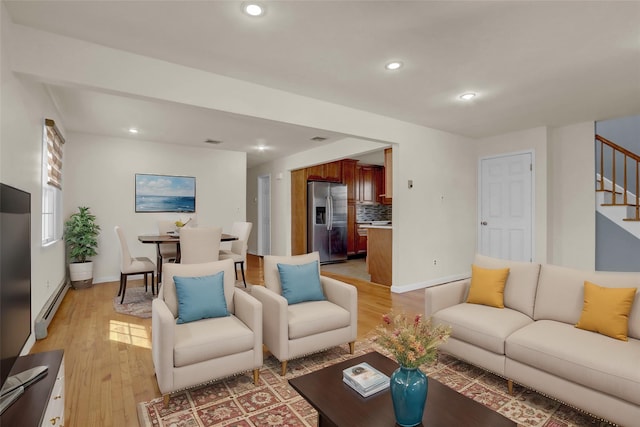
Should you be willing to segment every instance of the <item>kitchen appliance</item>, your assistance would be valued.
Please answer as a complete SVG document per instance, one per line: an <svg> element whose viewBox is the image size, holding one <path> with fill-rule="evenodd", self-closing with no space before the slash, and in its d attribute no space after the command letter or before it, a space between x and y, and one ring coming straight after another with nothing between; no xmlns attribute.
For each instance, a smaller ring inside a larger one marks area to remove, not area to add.
<svg viewBox="0 0 640 427"><path fill-rule="evenodd" d="M347 260L347 185L325 182L308 182L307 205L307 248L308 252L318 251L320 255L320 263L326 263L342 261Z"/></svg>

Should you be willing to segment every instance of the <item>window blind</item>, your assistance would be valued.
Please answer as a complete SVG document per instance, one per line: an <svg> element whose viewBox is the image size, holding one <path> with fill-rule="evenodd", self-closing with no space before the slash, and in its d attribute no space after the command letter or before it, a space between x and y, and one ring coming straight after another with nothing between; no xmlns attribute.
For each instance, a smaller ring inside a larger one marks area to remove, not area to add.
<svg viewBox="0 0 640 427"><path fill-rule="evenodd" d="M63 154L62 147L65 141L52 119L45 119L47 139L47 184L51 185L61 190L62 190L62 158Z"/></svg>

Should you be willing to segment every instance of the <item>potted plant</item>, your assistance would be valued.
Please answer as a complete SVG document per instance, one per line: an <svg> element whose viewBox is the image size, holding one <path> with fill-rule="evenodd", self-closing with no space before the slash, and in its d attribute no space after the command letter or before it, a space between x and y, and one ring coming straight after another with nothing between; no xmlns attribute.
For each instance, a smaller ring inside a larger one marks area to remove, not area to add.
<svg viewBox="0 0 640 427"><path fill-rule="evenodd" d="M93 263L89 258L95 256L98 243L97 238L101 227L96 222L96 217L89 212L89 207L79 207L77 212L71 215L65 224L65 231L64 238L67 244L69 261L70 259L69 268L71 284L75 289L86 288L92 286L93 274Z"/></svg>
<svg viewBox="0 0 640 427"><path fill-rule="evenodd" d="M442 324L434 325L431 318L423 319L421 314L410 317L405 313L396 314L391 313L383 315L383 324L377 327L378 334L376 341L390 352L397 360L399 367L390 377L390 392L397 424L404 427L417 426L422 420L428 389L427 376L420 370L420 366L432 364L436 359L439 345L446 342L451 333L451 328Z"/></svg>

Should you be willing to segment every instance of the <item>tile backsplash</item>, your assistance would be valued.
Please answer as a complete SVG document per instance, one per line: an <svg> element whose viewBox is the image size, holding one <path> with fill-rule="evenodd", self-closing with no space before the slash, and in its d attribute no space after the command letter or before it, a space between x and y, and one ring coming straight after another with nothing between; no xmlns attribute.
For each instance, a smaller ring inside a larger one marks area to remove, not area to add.
<svg viewBox="0 0 640 427"><path fill-rule="evenodd" d="M392 221L392 205L374 204L356 204L356 222L381 221Z"/></svg>

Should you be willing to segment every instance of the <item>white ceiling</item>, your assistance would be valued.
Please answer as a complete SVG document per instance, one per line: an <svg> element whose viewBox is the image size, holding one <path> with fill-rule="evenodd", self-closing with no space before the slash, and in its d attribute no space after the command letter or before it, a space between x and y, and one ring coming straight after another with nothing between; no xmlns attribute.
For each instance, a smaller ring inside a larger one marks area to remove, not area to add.
<svg viewBox="0 0 640 427"><path fill-rule="evenodd" d="M4 1L13 21L20 24L140 54L430 127L476 138L545 125L552 126L640 114L640 2L436 1L268 1L266 17L252 18L241 14L241 1L52 1ZM154 129L137 137L159 142L199 144L207 138L225 141L219 148L248 151L248 166L315 146L308 140L314 136L328 137L330 142L341 138L338 134L198 108L50 85L50 90L59 106L66 130L120 136L133 123L141 129ZM384 70L384 62L401 59L405 66L394 73ZM479 94L474 101L462 102L457 96L470 90ZM273 149L260 153L254 148L263 143Z"/></svg>

